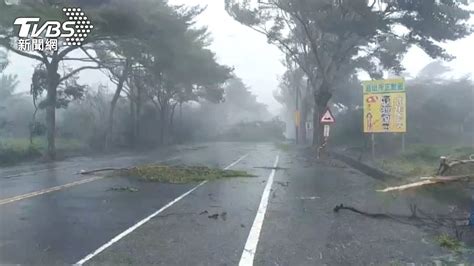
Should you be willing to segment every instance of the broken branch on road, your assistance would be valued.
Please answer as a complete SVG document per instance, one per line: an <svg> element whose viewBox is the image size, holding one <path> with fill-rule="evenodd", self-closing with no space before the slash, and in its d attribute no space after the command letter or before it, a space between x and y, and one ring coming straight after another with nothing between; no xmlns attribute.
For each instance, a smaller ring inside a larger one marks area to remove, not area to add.
<svg viewBox="0 0 474 266"><path fill-rule="evenodd" d="M336 206L333 210L336 214L341 210L348 210L362 215L370 218L389 219L404 223L419 225L444 226L451 226L455 223L467 224L469 218L462 218L446 216L438 215L431 215L426 213L421 210L415 205L410 205L411 215L390 214L386 213L372 213L360 210L356 208L341 204Z"/></svg>
<svg viewBox="0 0 474 266"><path fill-rule="evenodd" d="M469 181L470 178L474 178L474 174L470 175L452 176L445 176L425 177L421 177L422 181L419 181L403 185L391 187L388 187L384 189L380 190L375 190L378 192L383 192L400 191L417 188L429 185L440 184L445 183L456 182Z"/></svg>
<svg viewBox="0 0 474 266"><path fill-rule="evenodd" d="M100 169L97 169L88 171L82 170L78 173L76 174L87 175L88 175L101 172L114 171L128 170L130 168L104 168Z"/></svg>
<svg viewBox="0 0 474 266"><path fill-rule="evenodd" d="M271 167L265 166L262 166L258 167L253 167L256 168L260 169L273 170L287 170L290 168L282 167Z"/></svg>

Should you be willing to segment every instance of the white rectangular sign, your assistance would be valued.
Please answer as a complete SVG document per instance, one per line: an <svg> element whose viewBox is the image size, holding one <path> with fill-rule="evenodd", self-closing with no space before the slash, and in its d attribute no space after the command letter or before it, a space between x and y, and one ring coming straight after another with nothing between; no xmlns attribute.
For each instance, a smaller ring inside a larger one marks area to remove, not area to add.
<svg viewBox="0 0 474 266"><path fill-rule="evenodd" d="M324 125L324 137L329 137L330 129L330 125Z"/></svg>

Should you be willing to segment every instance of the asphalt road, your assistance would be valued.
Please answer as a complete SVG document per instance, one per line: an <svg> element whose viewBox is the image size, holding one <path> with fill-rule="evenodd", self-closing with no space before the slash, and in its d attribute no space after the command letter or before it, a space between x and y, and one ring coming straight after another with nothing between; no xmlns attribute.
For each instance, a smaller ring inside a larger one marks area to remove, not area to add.
<svg viewBox="0 0 474 266"><path fill-rule="evenodd" d="M446 210L449 206L411 195L397 196L376 194L375 189L383 184L336 161L317 163L297 151L281 150L271 143L208 143L198 145L182 146L164 151L142 154L122 154L89 158L76 158L52 164L25 165L0 170L0 264L59 265L78 263L88 265L237 265L358 265L388 265L392 263L430 263L450 253L438 246L429 232L420 227L395 221L369 218L350 212L333 213L333 207L342 203L375 212L409 213L408 204L422 200L425 206L436 206L436 210ZM181 185L143 182L124 177L102 178L76 175L77 171L105 167L124 167L149 162L196 165L246 170L257 177L237 178ZM110 191L114 187L137 187L137 192Z"/></svg>

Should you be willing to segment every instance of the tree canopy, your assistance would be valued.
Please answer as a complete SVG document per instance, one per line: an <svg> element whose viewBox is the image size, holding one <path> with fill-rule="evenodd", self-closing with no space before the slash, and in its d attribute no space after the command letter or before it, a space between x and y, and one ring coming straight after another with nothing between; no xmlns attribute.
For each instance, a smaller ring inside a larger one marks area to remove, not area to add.
<svg viewBox="0 0 474 266"><path fill-rule="evenodd" d="M313 87L314 101L317 110L313 121L318 125L319 118L335 92L335 84L340 78L347 79L356 69L363 69L374 77L381 77L383 70L391 70L398 74L404 70L400 62L410 46L416 45L433 58L440 58L448 60L452 58L440 44L444 42L460 39L473 32L468 22L471 13L465 5L467 1L461 0L431 1L339 0L319 0L315 1L303 0L270 0L260 3L256 6L245 0L226 0L226 9L235 19L267 36L269 42L274 43L304 70ZM319 130L319 136L315 134L315 141L321 138L323 130Z"/></svg>

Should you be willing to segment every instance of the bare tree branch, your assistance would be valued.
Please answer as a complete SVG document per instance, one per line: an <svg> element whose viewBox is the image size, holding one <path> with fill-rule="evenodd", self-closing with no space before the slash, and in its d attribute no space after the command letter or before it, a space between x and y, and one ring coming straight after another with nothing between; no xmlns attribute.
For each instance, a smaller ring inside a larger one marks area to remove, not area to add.
<svg viewBox="0 0 474 266"><path fill-rule="evenodd" d="M61 82L68 79L73 76L80 72L80 71L88 69L99 69L102 67L98 66L83 66L85 67L81 67L74 70L69 73L61 78L60 81Z"/></svg>

